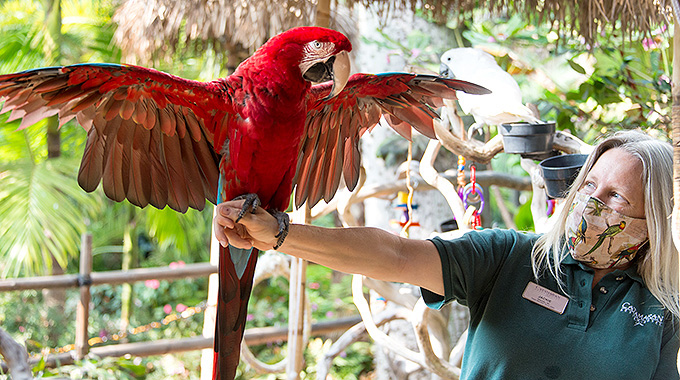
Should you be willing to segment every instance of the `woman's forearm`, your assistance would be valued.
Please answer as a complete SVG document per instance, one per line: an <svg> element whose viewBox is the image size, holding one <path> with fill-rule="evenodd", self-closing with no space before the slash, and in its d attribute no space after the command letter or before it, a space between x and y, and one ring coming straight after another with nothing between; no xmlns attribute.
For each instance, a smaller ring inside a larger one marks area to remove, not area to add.
<svg viewBox="0 0 680 380"><path fill-rule="evenodd" d="M401 244L398 237L375 228L327 228L296 224L290 226L290 232L279 251L298 257L347 273L358 273L381 279L389 274L398 275L402 265Z"/></svg>
<svg viewBox="0 0 680 380"><path fill-rule="evenodd" d="M364 227L348 228L327 228L295 224L290 226L289 234L279 251L347 273L362 274L379 280L405 282L425 287L436 292L442 293L441 267L439 257L433 244L428 241L406 239L377 228Z"/></svg>
<svg viewBox="0 0 680 380"><path fill-rule="evenodd" d="M409 283L424 287L436 293L443 294L442 268L439 255L433 243L425 240L405 239L380 229L367 227L341 228L326 228L308 225L292 224L282 244L276 250L317 263L342 272L363 274L376 279ZM253 212L247 212L239 218L243 201L229 201L220 204L213 222L217 239L223 244L230 244L239 248L255 247L261 250L271 249L281 242L277 235L280 230L279 222L271 215L260 207Z"/></svg>

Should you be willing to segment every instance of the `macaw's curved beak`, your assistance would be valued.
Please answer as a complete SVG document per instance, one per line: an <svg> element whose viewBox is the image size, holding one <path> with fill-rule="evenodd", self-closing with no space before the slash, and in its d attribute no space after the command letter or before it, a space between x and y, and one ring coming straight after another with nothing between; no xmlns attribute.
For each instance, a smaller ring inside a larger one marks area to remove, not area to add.
<svg viewBox="0 0 680 380"><path fill-rule="evenodd" d="M326 100L333 98L337 95L343 90L347 83L349 78L351 69L349 55L347 51L343 51L336 55L332 67L332 75L333 85L331 91Z"/></svg>
<svg viewBox="0 0 680 380"><path fill-rule="evenodd" d="M307 69L303 74L303 79L313 82L319 83L333 80L331 92L325 100L332 98L343 90L348 81L350 70L350 63L348 51L343 51L326 60L325 62L317 62Z"/></svg>

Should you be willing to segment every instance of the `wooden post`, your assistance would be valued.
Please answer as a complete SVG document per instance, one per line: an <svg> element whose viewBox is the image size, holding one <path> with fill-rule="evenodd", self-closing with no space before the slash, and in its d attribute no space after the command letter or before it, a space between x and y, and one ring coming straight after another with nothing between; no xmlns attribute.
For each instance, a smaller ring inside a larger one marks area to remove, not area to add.
<svg viewBox="0 0 680 380"><path fill-rule="evenodd" d="M303 356L304 349L307 343L303 338L305 310L305 300L306 278L307 261L293 257L291 264L289 296L288 360L286 371L286 376L288 380L298 380L304 365ZM315 26L329 27L330 21L330 0L320 0L317 5L316 18ZM311 222L311 210L306 202L301 208L294 211L292 221L297 223L306 224Z"/></svg>
<svg viewBox="0 0 680 380"><path fill-rule="evenodd" d="M92 262L92 235L89 233L84 233L81 238L80 267L79 277L80 299L77 307L75 341L75 359L83 359L87 354L89 349L88 340L89 339L88 330L89 309L91 298L90 288L92 281L91 282Z"/></svg>
<svg viewBox="0 0 680 380"><path fill-rule="evenodd" d="M300 373L304 368L303 353L307 343L304 340L303 335L304 329L306 277L307 261L302 259L292 258L291 267L289 297L289 319L288 342L288 359L286 372L288 380L296 380L300 379ZM311 222L311 211L306 202L301 208L294 211L292 221L296 223L305 224Z"/></svg>
<svg viewBox="0 0 680 380"><path fill-rule="evenodd" d="M680 25L677 20L680 15L675 14L673 45L672 100L671 118L673 147L674 151L674 197L675 201L672 215L673 237L676 247L680 251Z"/></svg>
<svg viewBox="0 0 680 380"><path fill-rule="evenodd" d="M209 275L208 293L204 318L204 323L202 333L203 337L208 338L214 338L216 319L216 309L219 285L219 280L217 272ZM212 380L214 352L214 348L203 349L201 355L201 371L200 380ZM219 266L219 248L220 244L217 240L213 229L211 229L210 262L212 265ZM213 220L215 216L216 206L213 211Z"/></svg>
<svg viewBox="0 0 680 380"><path fill-rule="evenodd" d="M672 97L671 120L672 131L674 179L673 184L674 202L674 206L672 214L672 236L676 249L680 251L680 24L678 20L680 9L677 9L677 2L674 2L674 24L672 78ZM680 366L680 349L676 358L676 363Z"/></svg>
<svg viewBox="0 0 680 380"><path fill-rule="evenodd" d="M330 24L330 16L331 0L319 0L317 5L315 25L317 26L329 28Z"/></svg>

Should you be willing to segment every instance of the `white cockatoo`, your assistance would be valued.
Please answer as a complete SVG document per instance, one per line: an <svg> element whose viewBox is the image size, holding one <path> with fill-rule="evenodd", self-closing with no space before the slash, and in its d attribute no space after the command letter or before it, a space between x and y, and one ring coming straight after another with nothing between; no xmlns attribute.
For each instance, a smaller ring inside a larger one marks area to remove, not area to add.
<svg viewBox="0 0 680 380"><path fill-rule="evenodd" d="M482 50L474 48L454 48L444 53L441 57L440 75L449 78L454 78L469 81L485 87L492 91L488 95L469 95L459 91L457 95L459 104L463 112L473 116L476 124L496 125L521 121L536 123L541 122L532 111L522 103L522 96L519 86L509 73L502 69L496 62L492 55Z"/></svg>

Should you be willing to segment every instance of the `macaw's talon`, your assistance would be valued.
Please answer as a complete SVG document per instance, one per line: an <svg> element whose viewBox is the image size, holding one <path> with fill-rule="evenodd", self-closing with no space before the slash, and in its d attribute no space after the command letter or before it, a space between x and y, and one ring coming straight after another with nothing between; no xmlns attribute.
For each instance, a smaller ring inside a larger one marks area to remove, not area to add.
<svg viewBox="0 0 680 380"><path fill-rule="evenodd" d="M276 218L278 222L279 228L278 234L274 236L278 238L276 245L272 249L278 249L283 243L289 232L290 219L288 214L284 212L276 210L269 210L270 214Z"/></svg>
<svg viewBox="0 0 680 380"><path fill-rule="evenodd" d="M245 201L241 210L239 213L237 218L234 222L239 222L242 217L243 217L248 210L252 213L255 213L256 209L262 204L257 194L251 193L247 194L241 195L234 198L233 200L239 200L243 199Z"/></svg>

